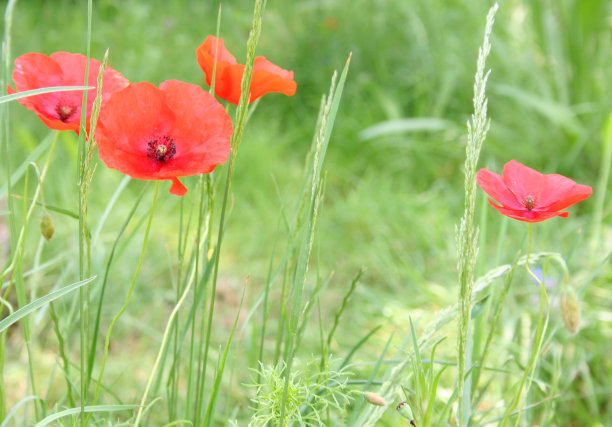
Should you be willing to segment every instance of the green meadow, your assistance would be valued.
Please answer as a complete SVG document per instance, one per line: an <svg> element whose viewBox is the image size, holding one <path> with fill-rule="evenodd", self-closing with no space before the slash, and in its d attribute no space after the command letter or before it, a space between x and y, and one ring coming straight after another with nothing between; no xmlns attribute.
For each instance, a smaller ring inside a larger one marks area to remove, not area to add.
<svg viewBox="0 0 612 427"><path fill-rule="evenodd" d="M30 52L88 54L101 62L108 48L108 65L134 83L179 80L209 89L194 52L208 35L218 35L243 65L254 21L262 26L255 52L294 74L298 89L293 97L271 92L250 105L243 128L239 122L241 108L220 100L242 135L232 166L220 165L211 174L180 178L189 191L183 198L169 194L170 182L130 179L93 156L85 213L80 207L84 135L52 130L16 101L0 103L0 212L1 322L25 305L28 314L0 327L0 427L24 425L169 426L173 425L478 426L612 426L612 301L610 168L612 155L612 2L601 0L501 0L492 27L486 65L486 114L474 116L475 73L492 0L268 0L258 18L253 0L231 0L221 4L207 0L2 0L2 86L11 85L15 58ZM545 174L560 174L594 189L589 199L568 208L569 216L532 224L507 218L489 206L486 194L476 186L471 251L457 243L466 211L466 150L472 143L466 123L488 124L476 166L498 173L513 159ZM34 308L32 303L64 287L95 275L94 279ZM49 214L55 231L49 242L40 234L41 219ZM474 263L464 288L458 265ZM568 330L568 315L578 323L574 331Z"/></svg>

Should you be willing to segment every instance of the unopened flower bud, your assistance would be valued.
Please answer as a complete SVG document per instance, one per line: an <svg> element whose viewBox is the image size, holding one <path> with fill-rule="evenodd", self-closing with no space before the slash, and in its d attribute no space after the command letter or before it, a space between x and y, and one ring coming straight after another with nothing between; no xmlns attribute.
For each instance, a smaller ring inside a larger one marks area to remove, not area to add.
<svg viewBox="0 0 612 427"><path fill-rule="evenodd" d="M44 238L48 241L51 239L54 233L55 229L52 219L48 212L44 212L40 222L40 226L41 232Z"/></svg>
<svg viewBox="0 0 612 427"><path fill-rule="evenodd" d="M416 427L416 423L410 406L408 402L407 401L403 401L397 405L396 409L402 417L403 417L409 420L411 426Z"/></svg>
<svg viewBox="0 0 612 427"><path fill-rule="evenodd" d="M365 399L371 404L378 406L386 406L387 404L384 398L380 395L376 393L372 392L365 392L364 395Z"/></svg>
<svg viewBox="0 0 612 427"><path fill-rule="evenodd" d="M569 332L576 334L579 329L580 320L581 316L579 302L575 292L571 289L568 290L561 295L561 314L563 322Z"/></svg>

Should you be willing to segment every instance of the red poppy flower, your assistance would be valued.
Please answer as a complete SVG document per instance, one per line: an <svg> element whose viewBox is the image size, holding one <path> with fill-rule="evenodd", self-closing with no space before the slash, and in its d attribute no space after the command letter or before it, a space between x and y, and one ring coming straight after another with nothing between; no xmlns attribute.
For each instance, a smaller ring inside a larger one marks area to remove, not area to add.
<svg viewBox="0 0 612 427"><path fill-rule="evenodd" d="M217 62L215 76L215 94L221 98L238 105L241 93L241 81L244 73L245 65L238 64L235 58L225 47L222 39L210 35L196 50L197 61L206 76L206 83L211 86L216 53L218 45ZM270 62L265 57L259 56L254 59L254 63L249 93L249 102L253 102L260 97L271 92L279 92L291 97L296 93L297 83L293 80L294 76L293 71L285 70Z"/></svg>
<svg viewBox="0 0 612 427"><path fill-rule="evenodd" d="M576 184L573 180L558 174L545 175L513 160L504 165L502 176L482 168L477 174L477 182L484 191L490 196L489 203L503 215L522 221L531 222L539 222L557 216L568 217L569 213L562 210L589 197L593 193L590 186Z"/></svg>
<svg viewBox="0 0 612 427"><path fill-rule="evenodd" d="M215 166L225 162L230 152L230 138L233 132L231 120L220 103L211 95L198 86L178 81L170 80L161 84L159 89L147 82L132 84L112 96L102 111L95 132L100 158L107 166L137 179L150 180L172 180L171 193L182 197L188 190L179 182L178 177L212 172Z"/></svg>
<svg viewBox="0 0 612 427"><path fill-rule="evenodd" d="M28 53L17 58L12 76L16 85L17 91L7 85L8 93L30 90L46 87L61 86L82 86L84 82L86 63L86 57L80 54L75 54L64 52L56 52L49 56L39 53ZM20 103L35 113L49 128L57 130L73 130L78 133L80 125L83 91L68 91L43 94L19 99ZM118 72L106 66L102 79L102 103L106 102L110 97L112 93L124 88L130 83ZM89 65L88 86L97 87L97 79L102 63L90 57ZM95 90L89 90L87 101L87 128L89 131L89 122L96 94Z"/></svg>

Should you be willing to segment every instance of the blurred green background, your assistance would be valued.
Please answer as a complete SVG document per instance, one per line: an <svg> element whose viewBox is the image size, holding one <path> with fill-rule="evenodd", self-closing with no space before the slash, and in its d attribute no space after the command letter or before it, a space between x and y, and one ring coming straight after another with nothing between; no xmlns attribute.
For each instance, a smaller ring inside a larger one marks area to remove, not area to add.
<svg viewBox="0 0 612 427"><path fill-rule="evenodd" d="M353 275L361 266L367 269L336 340L339 354L375 325L385 323L387 332L373 341L369 349L374 358L391 329L407 330L408 315L422 323L438 308L454 302L457 297L455 227L463 213L463 168L467 121L472 111L473 79L487 11L493 2L478 0L348 0L292 1L269 0L266 7L258 54L293 72L299 89L293 98L271 93L262 99L248 125L238 158L232 189L232 211L221 260L221 274L227 286L227 302L234 304L245 277L249 276L249 296L253 299L265 280L281 208L292 209L302 179L305 157L311 142L321 95L327 91L333 70L341 68L352 51L351 67L326 160L327 186L319 222L312 270L324 276L334 273L321 314L329 323ZM612 2L601 0L501 0L493 33L488 92L491 127L479 164L497 172L512 158L545 173L561 173L583 184L595 186L599 177L605 119L612 110ZM91 55L99 59L109 47L111 66L133 82L177 79L205 86L204 77L195 60L195 48L216 30L218 2L177 0L151 1L95 0ZM15 6L12 57L29 52L85 52L87 2L72 0L21 0ZM165 319L150 311L149 301L172 301L168 272L175 257L177 201L164 186L148 261L142 274L139 302L129 309L134 324L147 334L147 324L160 330ZM535 227L534 250L555 250L568 257L570 269L585 277L610 249L610 201L605 201L602 245L590 246L594 197L571 209L570 218L550 220ZM610 352L612 295L608 285L612 273L608 267L584 293L585 328L577 338L583 354L580 363ZM69 208L77 206L73 172L59 166L76 163L75 135L63 134L44 190L47 203ZM241 63L252 18L252 1L242 0L223 3L220 37ZM11 105L12 164L21 163L48 133L44 125L22 106ZM479 193L479 221L487 225L481 246L478 274L494 267L499 226L505 220L489 208ZM99 218L122 175L100 165L94 179L89 208L93 224ZM132 181L102 234L97 260L101 264L141 184ZM43 250L48 255L76 246L76 224L62 216L55 218L59 236ZM500 262L511 262L518 250L525 252L526 224L511 221ZM584 422L594 408L581 402L578 385L574 405L563 409ZM133 265L126 262L117 265L117 281L130 276ZM184 179L190 190L188 204L195 201L195 179ZM592 370L610 374L611 363L602 361ZM122 257L137 259L137 241ZM602 414L612 402L595 401ZM602 384L598 392L611 388Z"/></svg>

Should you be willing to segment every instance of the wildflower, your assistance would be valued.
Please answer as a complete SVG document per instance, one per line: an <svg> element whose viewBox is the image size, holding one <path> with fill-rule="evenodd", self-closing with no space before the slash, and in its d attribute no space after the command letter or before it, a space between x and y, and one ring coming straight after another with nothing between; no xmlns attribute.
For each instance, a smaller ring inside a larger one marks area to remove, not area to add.
<svg viewBox="0 0 612 427"><path fill-rule="evenodd" d="M365 399L371 404L377 406L386 406L387 402L385 401L384 397L377 393L371 392L365 392L364 395Z"/></svg>
<svg viewBox="0 0 612 427"><path fill-rule="evenodd" d="M210 35L196 50L197 61L206 76L206 84L212 86L213 69L214 71L216 58L215 84L215 94L221 98L238 105L241 93L241 83L244 72L245 65L237 64L235 57L225 48L223 40ZM294 79L294 72L286 70L270 62L264 56L259 56L254 59L252 76L249 91L249 102L252 102L264 95L271 92L279 92L291 97L295 94L297 85Z"/></svg>
<svg viewBox="0 0 612 427"><path fill-rule="evenodd" d="M219 102L211 95L198 86L170 79L158 87L146 82L133 84L112 96L101 113L96 130L96 136L100 158L107 166L137 179L150 180L172 180L171 194L182 196L188 191L179 181L179 177L212 172L216 166L225 162L230 152L230 138L233 132L231 120Z"/></svg>
<svg viewBox="0 0 612 427"><path fill-rule="evenodd" d="M562 210L589 197L593 193L590 186L576 184L573 180L558 174L545 175L521 164L514 160L512 160L504 165L502 176L482 168L477 174L477 181L480 186L491 198L488 203L504 215L521 221L532 222L539 222L557 216L568 217L569 213Z"/></svg>
<svg viewBox="0 0 612 427"><path fill-rule="evenodd" d="M74 54L66 52L56 52L49 56L39 53L27 53L17 58L12 76L17 90L7 85L7 92L12 93L54 86L82 86L84 82L87 58L80 54ZM47 93L19 99L20 103L35 113L49 128L57 130L72 130L79 133L83 91L66 91ZM102 104L106 102L113 93L126 87L130 83L122 74L106 66L103 73L102 82ZM88 85L97 88L97 79L102 63L90 57L89 64ZM86 127L89 131L89 122L95 97L95 90L91 90L87 97L86 110Z"/></svg>

